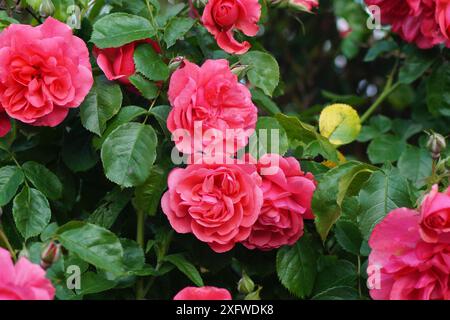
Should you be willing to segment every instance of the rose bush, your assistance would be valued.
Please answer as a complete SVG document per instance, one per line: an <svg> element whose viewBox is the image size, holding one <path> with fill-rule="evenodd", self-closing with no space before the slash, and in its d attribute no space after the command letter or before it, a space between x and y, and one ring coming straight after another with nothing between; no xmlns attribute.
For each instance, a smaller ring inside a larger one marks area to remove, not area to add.
<svg viewBox="0 0 450 320"><path fill-rule="evenodd" d="M450 54L449 1L443 0L323 0L184 0L86 1L35 0L31 1L0 1L0 253L0 299L42 300L171 299L180 300L331 299L450 300L449 276L450 206L450 150L448 146L450 107ZM76 277L80 287L67 285Z"/></svg>

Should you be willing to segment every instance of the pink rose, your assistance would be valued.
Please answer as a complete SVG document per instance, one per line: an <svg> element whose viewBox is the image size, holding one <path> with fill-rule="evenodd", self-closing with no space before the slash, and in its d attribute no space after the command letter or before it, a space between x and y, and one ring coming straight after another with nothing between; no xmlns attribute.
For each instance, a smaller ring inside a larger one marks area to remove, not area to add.
<svg viewBox="0 0 450 320"><path fill-rule="evenodd" d="M168 180L168 190L163 196L161 201L162 209L167 216L172 227L179 233L192 233L200 240L207 243L213 250L219 253L231 250L235 244L248 238L252 228L259 216L263 200L262 192L259 186L261 181L254 165L248 164L206 164L209 159L205 159L205 163L189 165L186 169L176 168L170 174Z"/></svg>
<svg viewBox="0 0 450 320"><path fill-rule="evenodd" d="M0 248L0 300L53 300L55 292L55 290L51 283L46 277L46 273L40 266L33 264L27 259L23 257L14 265L8 251Z"/></svg>
<svg viewBox="0 0 450 320"><path fill-rule="evenodd" d="M109 48L101 49L94 46L93 52L99 66L104 73L108 80L112 81L116 80L125 85L131 85L129 79L135 72L134 53L136 48L139 44L146 43L151 44L154 49L157 53L160 53L160 47L156 42L148 38L147 40L135 41L118 48Z"/></svg>
<svg viewBox="0 0 450 320"><path fill-rule="evenodd" d="M373 286L370 291L371 297L376 300L450 300L449 278L450 266L450 242L430 243L424 242L421 238L419 230L420 217L418 211L402 208L391 212L375 227L369 241L372 251L370 255L368 268L369 282Z"/></svg>
<svg viewBox="0 0 450 320"><path fill-rule="evenodd" d="M257 107L253 104L251 95L247 87L238 82L238 78L230 70L228 60L208 60L200 67L186 60L184 66L176 71L171 77L168 94L170 102L173 108L168 116L167 127L172 134L178 149L182 152L188 154L201 151L211 154L215 153L210 149L221 148L216 152L233 154L239 149L247 145L249 137L253 134L257 119Z"/></svg>
<svg viewBox="0 0 450 320"><path fill-rule="evenodd" d="M423 202L420 209L421 216L420 217L420 230L423 240L427 242L435 243L439 241L446 241L450 242L450 189L449 187L445 193L438 193L438 185L434 185L430 193L426 197Z"/></svg>
<svg viewBox="0 0 450 320"><path fill-rule="evenodd" d="M298 161L294 157L284 158L276 154L270 154L262 157L259 161L257 166L262 178L262 188L264 201L259 218L253 227L249 238L242 243L248 248L253 249L269 250L278 248L284 245L293 245L303 234L303 219L314 219L311 209L311 202L316 186L312 174L303 172ZM269 172L264 175L263 169L273 168L275 172Z"/></svg>
<svg viewBox="0 0 450 320"><path fill-rule="evenodd" d="M405 41L416 44L419 48L427 49L439 44L444 44L450 47L450 40L444 36L439 27L438 21L436 19L436 0L365 0L367 5L377 5L381 10L381 22L385 24L391 24L394 32L398 33Z"/></svg>
<svg viewBox="0 0 450 320"><path fill-rule="evenodd" d="M436 18L439 24L441 32L445 35L447 39L450 39L450 1L448 0L437 0Z"/></svg>
<svg viewBox="0 0 450 320"><path fill-rule="evenodd" d="M0 104L0 137L4 137L11 129L11 125L9 117L7 115L4 110Z"/></svg>
<svg viewBox="0 0 450 320"><path fill-rule="evenodd" d="M72 31L67 25L49 17L41 26L33 27L28 25L16 24L11 25L0 34L0 102L7 113L10 117L35 126L49 126L53 127L61 123L67 115L70 108L75 108L80 105L92 87L93 79L89 57L89 53L84 41L77 37L73 36Z"/></svg>
<svg viewBox="0 0 450 320"><path fill-rule="evenodd" d="M298 8L301 10L305 11L310 12L315 8L319 6L319 1L317 0L289 0L289 3L293 6Z"/></svg>
<svg viewBox="0 0 450 320"><path fill-rule="evenodd" d="M209 286L203 287L187 287L183 289L178 293L176 295L172 300L232 300L231 294L228 290L220 288Z"/></svg>
<svg viewBox="0 0 450 320"><path fill-rule="evenodd" d="M233 34L235 29L242 31L246 36L255 36L259 29L258 24L261 14L261 6L257 0L209 0L203 13L202 22L206 28L215 38L220 48L231 54L244 54L250 49L251 45L246 41L240 43L235 39Z"/></svg>

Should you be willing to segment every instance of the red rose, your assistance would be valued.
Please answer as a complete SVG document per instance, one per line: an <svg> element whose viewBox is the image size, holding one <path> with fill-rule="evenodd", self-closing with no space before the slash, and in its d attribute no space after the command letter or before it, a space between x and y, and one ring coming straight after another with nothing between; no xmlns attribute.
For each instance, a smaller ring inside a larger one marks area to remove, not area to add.
<svg viewBox="0 0 450 320"><path fill-rule="evenodd" d="M84 41L73 35L72 30L67 25L49 17L43 24L36 27L19 24L12 24L0 34L0 103L10 117L35 126L49 126L53 127L61 123L67 115L70 108L76 108L81 104L92 87L93 79L88 50Z"/></svg>
<svg viewBox="0 0 450 320"><path fill-rule="evenodd" d="M420 209L421 216L420 221L420 230L423 240L427 242L434 243L441 241L446 241L450 242L450 188L444 193L438 193L438 185L434 185L430 193L426 197L423 202Z"/></svg>
<svg viewBox="0 0 450 320"><path fill-rule="evenodd" d="M116 80L125 85L131 85L129 78L131 76L135 73L134 53L136 48L139 44L146 43L150 43L157 53L160 53L160 47L156 42L150 39L143 40L132 42L121 47L115 48L109 48L101 49L95 46L93 49L93 53L97 60L97 63L106 76L108 80L112 81Z"/></svg>
<svg viewBox="0 0 450 320"><path fill-rule="evenodd" d="M255 224L249 237L243 244L250 249L256 249L266 250L275 249L285 245L292 245L303 235L304 219L314 219L311 209L311 201L316 187L313 176L309 173L305 174L301 169L299 163L294 157L284 158L276 154L270 154L262 157L259 161L258 166L258 170L261 175L263 195L264 201L260 216ZM268 172L264 175L264 170L274 169L274 172Z"/></svg>
<svg viewBox="0 0 450 320"><path fill-rule="evenodd" d="M257 24L261 15L261 7L258 0L209 0L205 8L202 18L202 22L207 29L215 38L220 48L229 53L234 54L243 54L248 51L251 46L247 41L240 43L235 40L233 33L235 29L242 31L246 36L255 36L259 29Z"/></svg>
<svg viewBox="0 0 450 320"><path fill-rule="evenodd" d="M161 201L162 209L167 216L172 227L179 233L192 233L200 240L207 243L213 250L219 253L231 250L237 243L247 239L250 234L252 227L258 218L263 201L262 192L259 186L261 181L254 165L248 164L205 164L211 162L205 159L205 163L189 165L186 169L176 168L170 174L168 180L168 190L163 196Z"/></svg>
<svg viewBox="0 0 450 320"><path fill-rule="evenodd" d="M173 300L232 300L231 294L228 290L214 287L210 286L206 286L204 287L187 287L183 289L178 293L176 295Z"/></svg>
<svg viewBox="0 0 450 320"><path fill-rule="evenodd" d="M450 47L450 42L441 31L439 24L436 18L436 0L365 0L367 5L374 5L379 7L381 11L381 23L392 25L392 30L400 35L405 41L416 44L419 48L427 49L439 44L444 44Z"/></svg>
<svg viewBox="0 0 450 320"><path fill-rule="evenodd" d="M441 31L446 37L448 39L450 39L450 1L448 0L437 0L436 18L439 24Z"/></svg>

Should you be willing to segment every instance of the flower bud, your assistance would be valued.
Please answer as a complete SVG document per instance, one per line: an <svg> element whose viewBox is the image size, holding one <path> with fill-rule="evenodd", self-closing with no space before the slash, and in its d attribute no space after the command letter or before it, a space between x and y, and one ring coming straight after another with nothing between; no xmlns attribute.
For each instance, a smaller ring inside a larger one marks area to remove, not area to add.
<svg viewBox="0 0 450 320"><path fill-rule="evenodd" d="M248 294L253 292L255 288L255 285L251 278L244 272L243 271L242 278L239 280L238 285L238 290L239 292L244 294Z"/></svg>
<svg viewBox="0 0 450 320"><path fill-rule="evenodd" d="M48 17L52 15L54 13L55 9L55 7L52 1L50 0L42 0L42 1L39 7L39 12L40 16L44 17Z"/></svg>
<svg viewBox="0 0 450 320"><path fill-rule="evenodd" d="M170 72L173 72L178 69L183 62L185 58L181 56L178 56L172 59L171 59L168 65Z"/></svg>
<svg viewBox="0 0 450 320"><path fill-rule="evenodd" d="M52 265L58 261L61 255L61 246L60 244L55 242L56 241L51 241L47 247L44 250L41 255L41 260L40 264L42 268L47 269L52 266Z"/></svg>
<svg viewBox="0 0 450 320"><path fill-rule="evenodd" d="M427 143L427 147L430 151L432 153L432 157L436 160L440 158L441 153L446 147L446 142L445 138L441 135L437 133L432 133L429 138L428 142Z"/></svg>
<svg viewBox="0 0 450 320"><path fill-rule="evenodd" d="M231 69L231 72L239 77L241 74L246 72L249 68L249 66L247 65L237 65Z"/></svg>
<svg viewBox="0 0 450 320"><path fill-rule="evenodd" d="M308 12L312 12L312 11L314 8L319 6L319 1L317 0L288 0L288 2L289 6L295 9L302 11Z"/></svg>
<svg viewBox="0 0 450 320"><path fill-rule="evenodd" d="M244 299L245 300L261 300L260 293L260 292L262 289L263 288L259 286L257 290L246 295Z"/></svg>

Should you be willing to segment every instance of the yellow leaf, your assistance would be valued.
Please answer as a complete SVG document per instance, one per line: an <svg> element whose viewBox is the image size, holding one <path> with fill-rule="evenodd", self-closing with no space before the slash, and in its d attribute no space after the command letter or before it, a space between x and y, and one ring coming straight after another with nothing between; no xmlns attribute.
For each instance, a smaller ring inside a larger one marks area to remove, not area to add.
<svg viewBox="0 0 450 320"><path fill-rule="evenodd" d="M320 132L324 137L328 138L330 142L336 145L344 145L353 142L359 135L361 128L361 122L358 113L351 106L344 104L334 104L325 108L320 115L319 124Z"/></svg>

